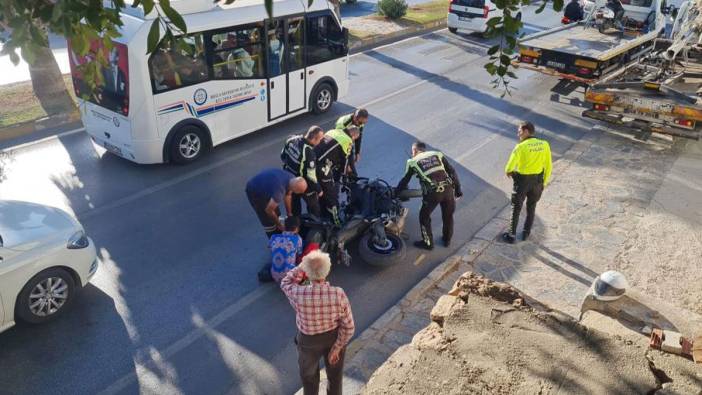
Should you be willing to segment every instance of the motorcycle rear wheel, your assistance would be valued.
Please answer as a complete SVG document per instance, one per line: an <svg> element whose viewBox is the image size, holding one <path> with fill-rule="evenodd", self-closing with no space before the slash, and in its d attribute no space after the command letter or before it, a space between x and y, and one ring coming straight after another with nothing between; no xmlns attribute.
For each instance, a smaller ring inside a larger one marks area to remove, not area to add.
<svg viewBox="0 0 702 395"><path fill-rule="evenodd" d="M358 248L360 256L366 263L372 266L376 266L385 267L394 265L406 258L406 244L402 238L389 232L385 235L390 244L386 246L377 246L373 241L373 233L367 233L360 239Z"/></svg>

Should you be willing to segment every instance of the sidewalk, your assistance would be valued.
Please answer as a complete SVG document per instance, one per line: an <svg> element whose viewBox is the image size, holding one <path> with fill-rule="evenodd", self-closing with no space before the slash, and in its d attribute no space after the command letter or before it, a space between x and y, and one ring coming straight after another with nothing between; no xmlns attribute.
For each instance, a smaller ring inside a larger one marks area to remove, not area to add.
<svg viewBox="0 0 702 395"><path fill-rule="evenodd" d="M655 136L645 142L596 127L554 164L554 180L546 190L537 211L537 219L530 240L513 245L503 243L496 237L506 228L511 209L507 207L481 230L467 245L441 265L352 343L347 353L345 393L359 394L373 372L401 345L409 343L416 332L430 323L429 313L439 297L449 291L458 277L466 271L481 273L494 280L506 282L518 289L534 304L543 304L578 319L580 304L592 281L600 273L611 268L623 272L633 288L641 293L660 300L694 329L700 329L702 310L702 271L699 265L702 252L702 143L684 140L675 141Z"/></svg>

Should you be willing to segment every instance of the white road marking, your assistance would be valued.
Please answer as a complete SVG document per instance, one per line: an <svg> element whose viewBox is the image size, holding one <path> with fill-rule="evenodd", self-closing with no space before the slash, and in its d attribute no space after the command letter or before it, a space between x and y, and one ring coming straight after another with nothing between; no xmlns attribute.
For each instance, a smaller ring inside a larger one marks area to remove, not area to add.
<svg viewBox="0 0 702 395"><path fill-rule="evenodd" d="M168 346L160 355L164 361L191 345L199 339L206 335L207 329L214 329L234 316L244 309L275 290L277 291L277 287L272 285L265 286L261 285L254 290L213 317L197 328L188 333L186 336ZM132 372L116 381L104 390L100 392L101 395L116 394L122 391L138 379L136 372ZM148 368L153 368L150 363L148 362L143 365Z"/></svg>
<svg viewBox="0 0 702 395"><path fill-rule="evenodd" d="M467 151L453 159L457 162L461 164L461 161L467 158L471 155L479 150L492 141L501 136L499 133L494 133L489 137L484 140Z"/></svg>

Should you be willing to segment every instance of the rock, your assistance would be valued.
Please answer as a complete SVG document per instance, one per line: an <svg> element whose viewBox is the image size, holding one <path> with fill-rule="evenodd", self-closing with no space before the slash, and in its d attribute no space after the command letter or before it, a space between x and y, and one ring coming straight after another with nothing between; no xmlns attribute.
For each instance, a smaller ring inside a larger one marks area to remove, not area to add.
<svg viewBox="0 0 702 395"><path fill-rule="evenodd" d="M461 299L456 296L450 295L442 295L439 299L431 311L430 316L432 321L436 322L442 327L445 319L457 305L462 305L465 303Z"/></svg>
<svg viewBox="0 0 702 395"><path fill-rule="evenodd" d="M518 308L521 307L524 303L523 299L521 298L516 298L512 303L513 306Z"/></svg>
<svg viewBox="0 0 702 395"><path fill-rule="evenodd" d="M420 350L429 349L440 350L442 346L445 342L443 338L443 328L435 322L431 322L430 325L418 332L413 338L411 343L416 349Z"/></svg>

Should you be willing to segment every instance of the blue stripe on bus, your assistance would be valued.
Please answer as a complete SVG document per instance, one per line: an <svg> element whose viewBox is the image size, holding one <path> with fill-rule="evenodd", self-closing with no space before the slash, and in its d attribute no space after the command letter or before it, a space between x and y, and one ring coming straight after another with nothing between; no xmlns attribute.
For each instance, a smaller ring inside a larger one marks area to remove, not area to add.
<svg viewBox="0 0 702 395"><path fill-rule="evenodd" d="M220 106L214 106L206 109L200 110L195 110L198 117L206 115L222 110L239 105L244 103L255 99L257 97L251 97L249 98L243 99L239 101L224 104Z"/></svg>

